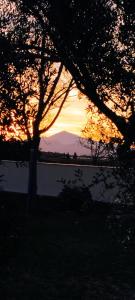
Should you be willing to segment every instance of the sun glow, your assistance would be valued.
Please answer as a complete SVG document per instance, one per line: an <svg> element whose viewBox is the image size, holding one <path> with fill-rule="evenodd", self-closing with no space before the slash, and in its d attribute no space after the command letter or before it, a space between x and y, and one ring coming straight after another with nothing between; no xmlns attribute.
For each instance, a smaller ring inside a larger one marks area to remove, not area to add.
<svg viewBox="0 0 135 300"><path fill-rule="evenodd" d="M61 131L67 131L76 134L80 136L82 135L82 131L87 121L87 114L86 110L88 106L89 101L84 97L84 99L79 99L77 93L76 93L73 91L71 91L69 96L65 105L62 111L57 120L52 127L46 134L46 136L52 135Z"/></svg>

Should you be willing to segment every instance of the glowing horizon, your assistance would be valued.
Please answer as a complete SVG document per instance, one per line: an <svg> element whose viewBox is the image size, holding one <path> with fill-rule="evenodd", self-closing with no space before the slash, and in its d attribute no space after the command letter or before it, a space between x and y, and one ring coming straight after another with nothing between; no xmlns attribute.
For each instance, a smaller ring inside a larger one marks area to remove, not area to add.
<svg viewBox="0 0 135 300"><path fill-rule="evenodd" d="M86 110L88 106L89 101L84 97L84 98L80 100L78 97L78 95L74 95L70 97L69 97L67 101L58 118L52 127L45 134L46 136L50 136L57 133L62 131L66 131L71 133L79 135L79 136L82 135L82 131L87 121L87 114Z"/></svg>

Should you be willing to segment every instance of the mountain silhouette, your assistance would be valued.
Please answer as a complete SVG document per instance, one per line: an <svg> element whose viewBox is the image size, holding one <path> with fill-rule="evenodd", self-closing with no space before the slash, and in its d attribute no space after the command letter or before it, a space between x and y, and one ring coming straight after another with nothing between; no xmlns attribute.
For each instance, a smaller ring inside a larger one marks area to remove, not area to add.
<svg viewBox="0 0 135 300"><path fill-rule="evenodd" d="M80 142L80 138L79 136L65 131L61 131L61 132L55 134L51 136L45 138L43 137L41 138L40 147L41 151L48 152L49 152L68 153L72 155L73 155L75 151L77 154L78 155L88 155L90 154L90 150L85 148ZM81 140L86 140L81 138Z"/></svg>

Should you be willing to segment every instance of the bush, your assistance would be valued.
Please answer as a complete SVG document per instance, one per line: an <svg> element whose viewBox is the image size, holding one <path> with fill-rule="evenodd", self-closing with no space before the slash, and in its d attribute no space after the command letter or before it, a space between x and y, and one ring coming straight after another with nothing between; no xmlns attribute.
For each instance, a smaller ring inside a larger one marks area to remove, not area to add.
<svg viewBox="0 0 135 300"><path fill-rule="evenodd" d="M82 186L78 187L79 186L73 186L67 185L65 184L61 193L60 192L60 197L64 202L66 210L67 209L75 211L88 211L90 208L93 201L92 200L91 194L89 190L86 186Z"/></svg>

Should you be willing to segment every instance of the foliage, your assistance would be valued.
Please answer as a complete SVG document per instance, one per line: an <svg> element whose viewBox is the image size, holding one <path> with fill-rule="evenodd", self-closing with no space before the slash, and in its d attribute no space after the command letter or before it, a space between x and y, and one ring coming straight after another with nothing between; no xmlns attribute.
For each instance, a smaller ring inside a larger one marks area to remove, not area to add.
<svg viewBox="0 0 135 300"><path fill-rule="evenodd" d="M54 65L52 60L46 56L46 52L52 42L48 38L47 31L44 30L39 22L34 18L30 18L29 14L22 14L21 11L11 31L9 29L1 34L0 39L2 45L1 50L1 57L5 60L1 59L1 90L0 94L1 104L1 109L0 113L1 119L1 128L14 136L26 138L30 140L36 135L40 136L40 135L48 130L53 124L57 118L63 106L68 93L71 87L70 78L69 82L65 83L65 77L62 82L61 76L64 69L62 64L58 64ZM10 22L12 24L15 16L13 15L11 19L5 15L6 23ZM21 26L25 21L25 26L20 30Z"/></svg>
<svg viewBox="0 0 135 300"><path fill-rule="evenodd" d="M107 164L105 163L112 165L114 162L116 158L117 154L117 146L115 142L115 145L112 141L107 143L103 142L102 140L96 141L87 136L87 140L85 137L85 140L81 138L80 137L80 142L85 148L89 149L89 158L90 158L92 163L98 163L100 164L101 162Z"/></svg>
<svg viewBox="0 0 135 300"><path fill-rule="evenodd" d="M66 82L65 78L67 73L64 69L63 63L54 64L52 49L53 47L52 42L49 37L47 28L44 28L42 23L28 12L21 11L19 6L15 5L12 8L12 15L10 12L9 8L7 4L7 12L4 8L0 11L2 18L1 27L0 42L1 46L0 51L0 55L1 59L0 64L0 87L1 85L0 98L1 102L0 107L0 127L1 133L6 133L10 138L15 136L19 139L27 139L31 146L30 155L29 182L28 187L30 198L34 198L36 193L37 173L36 168L40 138L41 134L45 133L54 124L60 113L67 98L69 92L73 85L73 81L71 77ZM60 79L63 75L63 80Z"/></svg>
<svg viewBox="0 0 135 300"><path fill-rule="evenodd" d="M81 212L87 212L91 209L93 201L92 198L90 191L89 186L87 186L83 183L83 179L82 178L83 174L81 170L80 169L76 169L78 170L75 170L75 177L77 177L73 180L67 180L67 181L64 179L58 180L63 184L63 188L62 191L59 196L62 200L65 208L67 209L76 211Z"/></svg>
<svg viewBox="0 0 135 300"><path fill-rule="evenodd" d="M115 240L126 249L130 245L134 242L134 238L135 228L134 223L135 201L135 186L134 182L135 176L135 159L131 155L124 160L119 160L119 158L115 159L114 165L109 168L101 167L94 177L92 181L90 186L100 189L101 184L102 186L100 195L100 199L104 198L104 194L109 190L109 195L113 196L111 206L112 208L110 213L107 219L107 227L109 228L110 232ZM113 190L115 191L114 196L113 194Z"/></svg>
<svg viewBox="0 0 135 300"><path fill-rule="evenodd" d="M135 205L135 187L134 183L135 175L135 163L134 159L131 158L130 160L118 162L118 164L116 168L114 168L113 173L114 178L115 178L118 183L119 188L119 192L117 197L117 201L126 206Z"/></svg>
<svg viewBox="0 0 135 300"><path fill-rule="evenodd" d="M11 139L12 140L4 141L0 141L0 159L3 160L7 160L24 161L28 161L30 157L30 146L31 146L29 142L27 141L22 141Z"/></svg>
<svg viewBox="0 0 135 300"><path fill-rule="evenodd" d="M16 59L16 64L17 68L19 61L23 62L23 67L21 66L21 70L25 68L24 64L26 56L26 64L29 68L35 66L35 61L40 61L38 55L42 61L56 62L60 61L72 75L79 90L88 97L97 108L98 112L102 112L109 119L113 122L122 136L127 148L135 142L135 127L134 86L135 81L134 72L134 27L133 0L127 1L128 0L120 1L108 1L96 0L88 1L66 0L56 1L58 0L42 1L34 0L28 1L25 0L21 1L15 1L18 10L22 9L22 15L18 22L14 21L17 34L13 34L13 40L18 41L16 54L21 53L23 60ZM13 58L12 53L14 53L14 43L9 43L11 35L11 31L8 37L8 45L13 47L4 47L1 53L2 56L6 48L9 49L9 57ZM20 24L24 24L33 23L33 17L35 23L33 27L25 25L23 31ZM30 28L37 28L36 37L34 40L32 34L35 30L31 32ZM42 98L41 104L39 112L40 117L43 106L43 97ZM41 31L47 37L47 40L41 39ZM40 69L40 78L43 79L42 75L44 75L42 67ZM39 124L39 119L35 124L34 133ZM9 76L9 65L6 64L7 73ZM10 122L11 116L8 115L6 122ZM40 83L43 88L43 82L41 79ZM11 75L9 80L14 80ZM23 40L23 45L19 41ZM16 36L20 38L16 40ZM43 96L41 92L39 96ZM27 20L30 22L23 22ZM18 89L18 82L16 86Z"/></svg>
<svg viewBox="0 0 135 300"><path fill-rule="evenodd" d="M95 187L102 184L102 193L104 194L105 191L110 190L110 194L113 189L115 189L115 193L113 199L112 198L113 203L120 204L126 206L134 205L135 203L135 196L134 198L135 192L135 188L134 184L135 172L134 161L131 157L129 160L125 161L120 161L117 157L114 161L113 165L107 167L100 167L100 169L93 178L93 179L90 185Z"/></svg>
<svg viewBox="0 0 135 300"><path fill-rule="evenodd" d="M106 215L94 212L91 216L81 215L71 212L69 213L55 210L56 200L55 198L52 204L51 209L47 210L47 204L51 202L45 198L38 198L38 208L35 213L26 219L24 216L24 204L26 200L26 195L10 194L2 193L0 200L1 213L0 216L0 251L1 293L4 299L17 299L22 300L30 298L34 298L42 300L47 299L53 299L57 300L62 299L66 300L73 299L83 299L87 300L92 299L108 299L106 300L134 299L135 273L135 246L134 242L129 245L128 249L123 249L122 245L118 244L116 238L112 240L112 236L106 225ZM5 207L3 215L2 204Z"/></svg>
<svg viewBox="0 0 135 300"><path fill-rule="evenodd" d="M93 103L90 103L87 108L87 122L85 126L82 130L82 133L85 138L92 139L96 141L101 141L105 143L108 143L115 140L116 141L120 143L122 143L123 139L123 137L118 130L114 123L109 119L102 113L97 109Z"/></svg>
<svg viewBox="0 0 135 300"><path fill-rule="evenodd" d="M135 225L135 207L133 206L129 207L120 203L120 205L116 204L117 205L112 205L112 208L110 213L107 218L107 225L111 235L114 240L118 242L119 245L123 245L121 246L125 249L128 249L134 243Z"/></svg>
<svg viewBox="0 0 135 300"><path fill-rule="evenodd" d="M32 0L29 4L23 0L24 7L43 22L45 27L47 26L49 34L57 51L58 56L72 75L80 91L87 96L98 109L98 112L102 112L109 119L113 122L123 137L125 142L129 145L135 141L135 133L134 86L135 82L134 69L134 23L133 0L127 1L128 0L120 1L106 1L96 0L88 1L66 0L56 1L58 0L44 1Z"/></svg>

